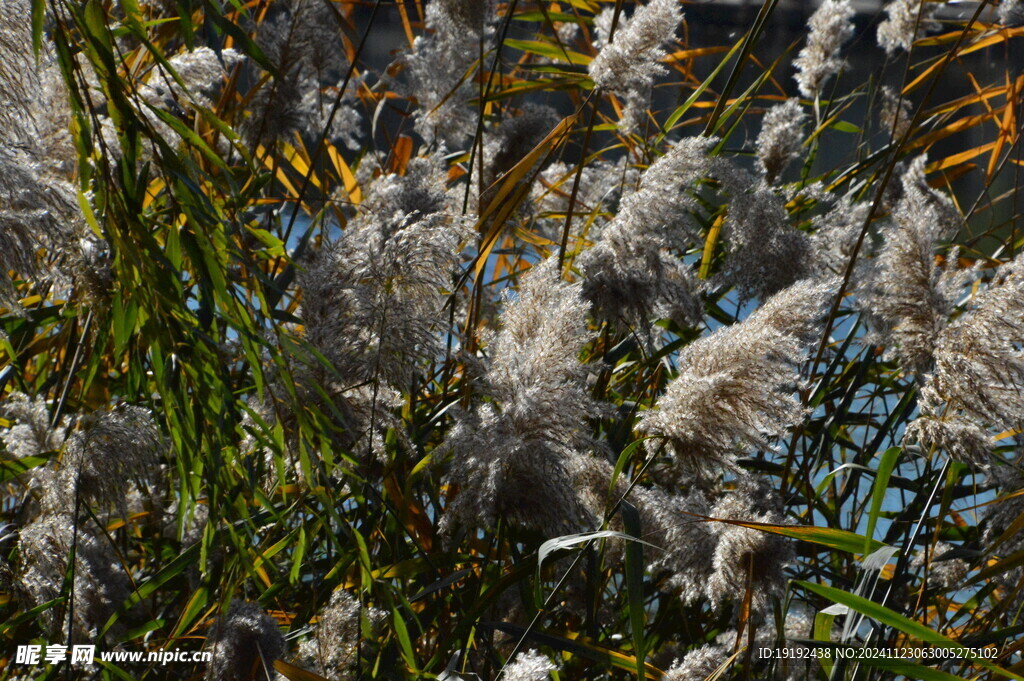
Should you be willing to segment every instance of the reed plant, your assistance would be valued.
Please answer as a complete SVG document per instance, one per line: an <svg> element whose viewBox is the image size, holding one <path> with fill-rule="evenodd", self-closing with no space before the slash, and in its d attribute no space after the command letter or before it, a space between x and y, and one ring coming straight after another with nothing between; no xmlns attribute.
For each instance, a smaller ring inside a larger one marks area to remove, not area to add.
<svg viewBox="0 0 1024 681"><path fill-rule="evenodd" d="M666 0L3 0L0 20L0 679L206 679L213 681L704 679L1020 679L1024 673L1024 477L1019 456L1024 428L1024 263L1021 259L1022 10L1017 0L966 3L895 0L867 15L846 0L816 2L806 17L783 1L713 7ZM25 660L27 646L96 645L95 661ZM108 652L210 652L204 662L101 659ZM804 27L790 45L771 39L794 16ZM710 28L725 15L741 29L722 42Z"/></svg>

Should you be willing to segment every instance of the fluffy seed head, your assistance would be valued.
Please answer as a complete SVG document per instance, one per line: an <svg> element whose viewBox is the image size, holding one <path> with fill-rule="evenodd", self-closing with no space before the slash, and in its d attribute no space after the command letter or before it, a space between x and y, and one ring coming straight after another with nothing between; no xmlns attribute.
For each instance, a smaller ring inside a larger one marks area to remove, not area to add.
<svg viewBox="0 0 1024 681"><path fill-rule="evenodd" d="M903 192L893 212L893 226L885 235L884 244L863 294L863 308L906 370L922 373L927 370L931 362L938 334L947 322L956 299L970 273L958 271L956 252L947 257L947 267L940 267L935 263L936 248L941 241L951 236L960 222L959 216L948 198L928 187L924 179L924 157L911 164L902 181Z"/></svg>
<svg viewBox="0 0 1024 681"><path fill-rule="evenodd" d="M939 29L940 25L933 19L938 9L937 4L924 0L895 0L884 7L887 18L878 25L877 38L879 46L883 47L889 56L901 50L910 52L915 40L928 33Z"/></svg>
<svg viewBox="0 0 1024 681"><path fill-rule="evenodd" d="M652 0L638 8L631 19L620 18L618 26L610 44L604 46L588 67L589 73L597 87L619 94L625 95L632 90L644 90L652 84L656 76L666 71L657 61L665 54L661 46L673 39L682 17L677 0ZM606 8L605 13L612 12Z"/></svg>
<svg viewBox="0 0 1024 681"><path fill-rule="evenodd" d="M870 211L870 204L866 202L856 202L852 197L844 196L838 200L828 212L816 218L810 244L811 250L811 271L820 276L827 277L845 274ZM859 282L863 275L865 259L858 258L853 277L853 282ZM867 241L861 245L864 253L867 248Z"/></svg>
<svg viewBox="0 0 1024 681"><path fill-rule="evenodd" d="M934 385L939 394L979 422L990 424L1003 430L1024 428L1024 404L1019 397L1024 382L1024 359L1020 347L1024 332L1024 258L1019 258L1004 266L996 279L975 301L972 309L958 318L941 332L936 343Z"/></svg>
<svg viewBox="0 0 1024 681"><path fill-rule="evenodd" d="M505 669L501 677L504 681L547 681L550 677L550 672L558 669L546 656L535 650L518 653L516 657Z"/></svg>
<svg viewBox="0 0 1024 681"><path fill-rule="evenodd" d="M625 100L622 117L619 126L622 133L631 134L638 132L644 119L650 88L658 75L667 71L658 61L664 54L662 46L673 39L682 17L677 0L651 0L645 5L638 7L631 19L620 18L614 37L608 42L614 17L614 10L608 8L596 17L595 24L598 40L594 43L599 52L587 69L598 88L611 92Z"/></svg>
<svg viewBox="0 0 1024 681"><path fill-rule="evenodd" d="M385 174L371 183L357 217L350 222L341 238L321 249L300 279L303 291L302 315L308 339L331 363L336 372L329 377L332 392L345 394L342 410L361 431L374 413L381 422L384 390L372 390L373 398L357 401L356 385L380 380L389 388L407 389L426 360L436 359L443 350L440 344L441 308L447 298L443 294L459 261L459 244L468 229L455 215L454 197L446 188L446 170L441 151L431 157L411 160L404 175ZM376 442L380 437L376 427L371 439Z"/></svg>
<svg viewBox="0 0 1024 681"><path fill-rule="evenodd" d="M650 449L657 451L662 441L667 443L679 473L685 470L707 471L730 466L735 454L754 448L768 448L772 439L781 436L804 416L803 406L792 394L798 382L797 366L804 361L807 348L816 336L820 321L835 289L835 282L820 283L804 280L775 295L743 322L719 330L688 345L679 356L680 374L672 380L654 408L641 416L638 432L656 437L647 444Z"/></svg>
<svg viewBox="0 0 1024 681"><path fill-rule="evenodd" d="M1024 428L1024 406L1019 398L1024 381L1024 360L1020 348L1020 340L1024 335L1024 259L1019 258L1003 266L989 287L976 297L973 308L939 331L934 344L934 370L927 378L919 400L920 415L908 428L907 437L929 447L941 448L956 459L977 465L986 465L993 440L990 432Z"/></svg>
<svg viewBox="0 0 1024 681"><path fill-rule="evenodd" d="M909 101L906 97L902 97L892 88L884 85L881 90L882 104L879 113L879 121L883 128L890 132L892 139L899 140L904 136L912 121L912 113Z"/></svg>
<svg viewBox="0 0 1024 681"><path fill-rule="evenodd" d="M824 0L808 21L808 43L800 52L793 65L797 72L795 77L800 93L805 97L813 99L819 96L826 82L843 68L844 61L839 58L839 51L844 44L854 33L853 19L855 12L849 0Z"/></svg>
<svg viewBox="0 0 1024 681"><path fill-rule="evenodd" d="M618 214L602 231L597 244L579 258L578 265L584 276L584 293L604 319L623 319L632 324L645 326L652 315L675 318L682 323L698 321L702 315L702 306L697 296L696 277L691 267L682 261L681 256L699 236L699 228L691 214L698 206L693 194L699 181L715 170L719 164L706 153L716 140L705 138L686 138L675 145L643 173L638 190L623 198Z"/></svg>
<svg viewBox="0 0 1024 681"><path fill-rule="evenodd" d="M428 7L428 15L427 24L437 31L468 32L478 33L482 31L493 7L494 3L487 0L433 0Z"/></svg>
<svg viewBox="0 0 1024 681"><path fill-rule="evenodd" d="M1024 4L1019 0L1002 0L998 6L998 17L1001 24L1010 27L1018 25L1024 21Z"/></svg>
<svg viewBox="0 0 1024 681"><path fill-rule="evenodd" d="M722 271L715 279L736 287L743 302L753 297L763 300L808 275L811 264L811 246L809 236L790 224L783 197L762 181L750 187L733 187L729 205L729 212L724 229L729 251Z"/></svg>
<svg viewBox="0 0 1024 681"><path fill-rule="evenodd" d="M347 70L348 63L335 9L321 0L284 0L271 4L266 17L257 27L255 40L277 72L277 76L269 78L251 97L249 108L251 115L242 122L242 129L251 143L267 144L296 132L307 137L317 137L324 131L329 113L337 95L337 89ZM328 139L344 141L347 145L353 145L361 118L352 105L351 82L328 134ZM253 80L258 81L266 74L254 66Z"/></svg>
<svg viewBox="0 0 1024 681"><path fill-rule="evenodd" d="M469 229L454 213L453 199L445 189L445 170L439 159L421 158L410 162L405 176L385 175L372 184L358 216L350 222L341 238L319 249L300 281L303 292L302 316L309 341L332 363L339 386L345 390L363 382L378 380L401 390L407 390L423 361L438 357L442 350L439 331L445 299L444 290L451 285L451 277L459 261L459 245Z"/></svg>
<svg viewBox="0 0 1024 681"><path fill-rule="evenodd" d="M726 523L713 523L718 539L713 558L713 572L707 583L707 594L712 604L718 604L727 599L738 602L743 599L748 588L752 591L752 610L762 615L772 613L772 599L781 597L785 590L784 566L792 560L793 554L791 542L780 535ZM733 491L727 492L711 511L712 517L728 520L773 524L788 524L778 507L777 499L766 486L744 477Z"/></svg>
<svg viewBox="0 0 1024 681"><path fill-rule="evenodd" d="M486 131L486 142L483 153L485 165L484 170L484 185L490 186L524 157L549 133L558 121L557 113L553 108L541 105L526 104L518 114L505 119L492 130Z"/></svg>
<svg viewBox="0 0 1024 681"><path fill-rule="evenodd" d="M255 40L269 61L277 67L280 73L295 73L301 70L311 76L317 82L334 82L341 76L348 65L336 10L320 0L282 0L271 4L266 18L259 25Z"/></svg>
<svg viewBox="0 0 1024 681"><path fill-rule="evenodd" d="M254 678L258 681L274 681L276 674L273 670L273 661L282 658L286 646L277 623L254 602L233 601L227 613L218 623L213 637L212 656L206 675L207 681L247 681Z"/></svg>
<svg viewBox="0 0 1024 681"><path fill-rule="evenodd" d="M660 548L646 552L648 567L652 575L667 574L666 585L672 591L678 593L683 603L689 605L705 598L708 581L712 573L712 558L718 538L711 525L694 516L710 516L710 504L700 491L684 494L672 494L657 487L635 487L630 496L639 513L645 540Z"/></svg>
<svg viewBox="0 0 1024 681"><path fill-rule="evenodd" d="M148 409L126 405L121 405L110 411L98 411L82 419L77 430L68 440L58 473L71 485L77 484L79 492L83 499L105 505L116 505L122 510L131 482L136 480L153 481L157 479L164 445L159 431Z"/></svg>
<svg viewBox="0 0 1024 681"><path fill-rule="evenodd" d="M715 644L706 644L689 652L681 659L676 661L662 677L663 681L701 681L711 677L714 673L729 656L729 651L724 645Z"/></svg>
<svg viewBox="0 0 1024 681"><path fill-rule="evenodd" d="M977 420L963 415L957 411L947 409L946 403L936 390L932 380L922 387L919 402L919 414L907 427L904 436L905 442L915 442L927 450L934 449L941 450L956 460L980 467L988 463L991 451L995 443L993 438Z"/></svg>
<svg viewBox="0 0 1024 681"><path fill-rule="evenodd" d="M7 273L12 269L20 279L50 282L70 278L78 257L78 234L87 230L78 205L76 187L71 181L74 170L72 160L78 156L69 131L71 112L67 92L55 54L46 49L36 56L32 46L32 3L26 0L13 0L0 3L0 171L0 305L20 311L19 295ZM49 262L43 262L39 255L44 249Z"/></svg>
<svg viewBox="0 0 1024 681"><path fill-rule="evenodd" d="M8 452L15 457L37 456L46 452L59 449L63 439L58 429L51 428L49 410L45 398L39 397L33 400L23 393L16 392L8 395L0 406L0 413L6 419L16 424L0 432L0 436Z"/></svg>
<svg viewBox="0 0 1024 681"><path fill-rule="evenodd" d="M441 142L453 148L461 148L475 128L476 110L465 105L466 101L479 94L472 74L480 54L486 52L489 33L486 19L492 15L495 0L436 0L426 5L426 24L434 33L417 37L411 53L402 58L405 81L405 93L415 98L419 106L416 112L416 129L426 140Z"/></svg>
<svg viewBox="0 0 1024 681"><path fill-rule="evenodd" d="M359 600L348 591L338 590L333 593L328 603L319 613L313 636L302 642L297 656L303 665L325 678L342 680L352 678L358 661L358 652L361 639L361 608ZM371 607L366 613L372 626L386 617L384 612Z"/></svg>
<svg viewBox="0 0 1024 681"><path fill-rule="evenodd" d="M331 113L338 93L345 81L341 80L336 82L306 89L299 108L300 119L304 124L303 134L316 138L323 133L328 141L339 141L351 150L356 151L361 149L359 133L364 119L355 107L356 100L355 95L356 87L351 81L343 94L340 102L331 119Z"/></svg>
<svg viewBox="0 0 1024 681"><path fill-rule="evenodd" d="M793 97L784 103L774 106L765 114L760 132L756 141L757 157L762 171L768 184L773 184L780 176L788 164L801 155L803 136L803 124L806 116L798 100Z"/></svg>
<svg viewBox="0 0 1024 681"><path fill-rule="evenodd" d="M207 47L200 47L194 50L180 53L169 58L168 62L180 81L174 78L168 70L161 65L155 67L139 91L141 96L155 106L166 108L173 105L187 105L194 101L201 106L207 107L211 106L222 82L230 69L243 61L243 55L232 49L226 49L219 54Z"/></svg>
<svg viewBox="0 0 1024 681"><path fill-rule="evenodd" d="M996 544L1008 531L1024 512L1024 478L1016 465L996 465L989 468L987 472L988 481L995 483L1000 496L985 509L982 524L984 531L982 535L982 543L984 547L1004 558L1015 554L1024 549L1024 533L1018 532L1010 533L1001 543ZM1024 576L1024 569L1018 566L995 576L995 580L1010 594L1015 594L1009 604L1010 611L1016 611L1022 607L1022 598L1017 588Z"/></svg>
<svg viewBox="0 0 1024 681"><path fill-rule="evenodd" d="M591 444L584 433L587 418L600 411L589 395L586 384L587 371L577 358L589 335L586 323L587 306L580 297L581 285L564 282L558 275L556 260L549 258L524 275L516 299L507 298L500 318L501 328L486 344L489 363L482 390L492 401L460 416L445 445L454 452L448 479L460 489L446 510L442 526L491 526L499 515L553 537L579 528L589 521L574 488L571 475L574 457Z"/></svg>
<svg viewBox="0 0 1024 681"><path fill-rule="evenodd" d="M969 570L969 565L964 559L954 557L950 555L956 548L944 542L937 542L934 547L927 547L919 550L909 565L913 568L924 571L926 564L928 569L927 580L927 586L946 590L959 588L967 577Z"/></svg>
<svg viewBox="0 0 1024 681"><path fill-rule="evenodd" d="M128 577L106 538L95 536L81 524L76 533L71 515L44 513L20 530L18 571L16 589L32 608L60 597L73 545L75 550L75 563L73 587L73 612L63 614L63 621L57 614L62 607L49 608L42 615L44 623L50 629L54 640L64 640L70 618L74 642L93 642L111 614L128 597L132 590Z"/></svg>
<svg viewBox="0 0 1024 681"><path fill-rule="evenodd" d="M990 546L1007 531L1024 511L1024 494L1019 494L1024 488L1024 477L1015 466L1002 465L990 467L987 473L988 481L994 484L1000 496L984 510L984 529L982 540L986 546ZM1024 534L1018 532L1009 537L1001 549L1002 556L1009 555L1024 547Z"/></svg>
<svg viewBox="0 0 1024 681"><path fill-rule="evenodd" d="M573 209L573 216L569 234L596 241L617 211L623 195L635 189L640 172L627 163L624 157L615 163L602 159L583 168ZM536 206L535 228L542 236L558 244L564 229L566 216L568 212L573 184L577 169L575 164L571 165L555 161L542 170L533 186L533 202Z"/></svg>

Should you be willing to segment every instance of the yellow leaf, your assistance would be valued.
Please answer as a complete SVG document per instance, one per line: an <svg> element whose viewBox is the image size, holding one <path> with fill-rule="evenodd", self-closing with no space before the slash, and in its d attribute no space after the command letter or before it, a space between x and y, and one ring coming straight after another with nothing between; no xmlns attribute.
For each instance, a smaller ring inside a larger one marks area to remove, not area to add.
<svg viewBox="0 0 1024 681"><path fill-rule="evenodd" d="M312 672L303 669L280 660L275 660L273 666L275 670L291 681L330 681L323 677Z"/></svg>
<svg viewBox="0 0 1024 681"><path fill-rule="evenodd" d="M526 193L520 185L521 181L541 158L560 146L569 136L579 115L574 113L558 123L553 130L501 178L491 186L501 185L480 216L476 226L478 232L493 215L494 220L488 233L482 243L476 260L475 275L479 277L498 239L505 221L514 210ZM513 192L518 189L518 200L508 200Z"/></svg>
<svg viewBox="0 0 1024 681"><path fill-rule="evenodd" d="M715 247L722 227L724 223L725 215L720 215L715 221L709 231L705 244L701 263L699 271L699 278L703 280L708 278Z"/></svg>
<svg viewBox="0 0 1024 681"><path fill-rule="evenodd" d="M995 141L957 154L952 155L928 165L925 172L930 173L946 169L963 163L979 156L991 150L996 145Z"/></svg>
<svg viewBox="0 0 1024 681"><path fill-rule="evenodd" d="M362 200L362 195L361 190L352 171L333 145L327 143L327 152L336 170L341 178L347 193L352 203L358 205Z"/></svg>

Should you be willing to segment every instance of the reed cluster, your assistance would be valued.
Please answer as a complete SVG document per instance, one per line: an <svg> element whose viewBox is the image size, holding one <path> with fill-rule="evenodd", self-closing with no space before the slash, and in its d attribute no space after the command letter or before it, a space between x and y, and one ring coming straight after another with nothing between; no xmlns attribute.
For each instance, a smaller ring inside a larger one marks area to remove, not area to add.
<svg viewBox="0 0 1024 681"><path fill-rule="evenodd" d="M872 18L846 0L818 2L793 45L764 39L790 9L769 1L758 14L664 0L139 1L7 0L0 4L0 658L0 679L55 678L343 681L359 679L899 679L1018 678L1024 583L1020 451L1024 420L1024 269L1019 252L1022 93L1020 3L890 1ZM209 650L210 663L18 664L15 646L78 644L123 651ZM803 653L823 645L914 646L921 643L992 651L991 658L832 660ZM741 29L718 41L711 18L726 12Z"/></svg>

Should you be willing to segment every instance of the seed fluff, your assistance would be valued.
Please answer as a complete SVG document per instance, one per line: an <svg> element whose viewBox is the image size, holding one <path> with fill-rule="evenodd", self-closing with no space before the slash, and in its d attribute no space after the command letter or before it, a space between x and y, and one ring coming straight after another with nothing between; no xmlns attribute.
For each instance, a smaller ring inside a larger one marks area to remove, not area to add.
<svg viewBox="0 0 1024 681"><path fill-rule="evenodd" d="M797 369L804 360L811 342L816 339L820 321L834 292L834 282L821 283L804 280L773 296L744 321L721 329L686 346L679 356L680 373L670 383L654 408L641 415L638 432L655 437L646 444L653 454L665 442L672 457L674 474L679 476L687 471L708 472L730 467L738 454L753 448L771 449L771 440L786 433L789 427L801 421L805 412L799 400L792 394L799 382Z"/></svg>

